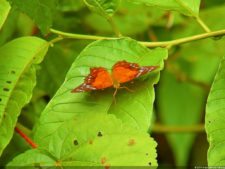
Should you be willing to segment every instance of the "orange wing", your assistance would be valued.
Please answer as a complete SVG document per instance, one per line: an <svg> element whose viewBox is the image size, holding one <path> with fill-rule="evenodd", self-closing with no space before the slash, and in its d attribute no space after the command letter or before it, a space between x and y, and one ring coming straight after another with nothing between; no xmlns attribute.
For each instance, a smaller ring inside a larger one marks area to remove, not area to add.
<svg viewBox="0 0 225 169"><path fill-rule="evenodd" d="M157 68L159 66L139 66L139 65L135 63L131 63L124 61L119 61L113 66L112 75L115 80L120 83L124 83L132 80L153 70Z"/></svg>
<svg viewBox="0 0 225 169"><path fill-rule="evenodd" d="M88 91L102 89L107 88L113 86L113 82L111 77L110 75L105 68L101 67L93 67L95 68L90 68L90 74L85 78L84 83L75 88L71 91L72 93Z"/></svg>

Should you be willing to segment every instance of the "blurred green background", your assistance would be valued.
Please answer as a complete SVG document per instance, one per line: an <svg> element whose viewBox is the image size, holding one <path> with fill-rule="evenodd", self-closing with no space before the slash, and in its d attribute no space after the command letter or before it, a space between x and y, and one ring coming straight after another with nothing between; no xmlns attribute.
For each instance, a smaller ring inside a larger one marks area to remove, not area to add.
<svg viewBox="0 0 225 169"><path fill-rule="evenodd" d="M224 46L225 40L211 38L174 47L169 50L169 57L162 72L159 84L155 86L156 91L155 112L155 122L159 128L158 128L153 126L152 135L158 143L158 162L160 166L186 166L207 165L207 153L208 145L205 132L203 127L204 121L205 107L207 96L221 57L225 55ZM118 10L114 17L115 23L124 36L128 36L141 41L165 41L193 35L204 32L194 19L172 11L166 11L159 8L134 4L129 1L122 0ZM32 100L23 110L18 120L31 131L39 117L40 113L59 87L63 82L66 74L73 61L83 48L92 41L86 40L75 40L67 39L55 45L49 51L39 69L37 83ZM113 32L108 22L102 17L90 11L85 5L82 0L60 0L54 17L53 28L61 31L81 34L85 34L105 36L113 36ZM6 21L0 33L0 45L17 37L30 35L42 37L46 39L50 39L55 36L51 34L46 35L42 35L32 20L24 14L19 12L17 8L12 8ZM225 22L222 21L225 16L225 0L202 0L200 10L200 16L209 27L213 30L225 29ZM0 159L1 166L5 164L18 154L25 151L28 147L16 133ZM160 127L166 128L167 125L180 127L191 126L199 128L199 132L176 132L176 128L171 132L159 132Z"/></svg>

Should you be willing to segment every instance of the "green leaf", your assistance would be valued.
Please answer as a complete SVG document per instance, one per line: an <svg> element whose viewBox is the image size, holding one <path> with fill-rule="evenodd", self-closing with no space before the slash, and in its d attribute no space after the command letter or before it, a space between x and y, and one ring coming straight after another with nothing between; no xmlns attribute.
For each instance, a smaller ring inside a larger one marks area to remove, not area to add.
<svg viewBox="0 0 225 169"><path fill-rule="evenodd" d="M0 155L4 149L9 142L13 134L14 128L19 114L23 106L28 103L32 95L32 91L35 85L36 78L35 73L36 72L35 65L40 63L44 56L47 51L49 44L45 41L41 39L34 37L22 37L14 40L6 44L0 48L0 68L1 66L0 75L0 136Z"/></svg>
<svg viewBox="0 0 225 169"><path fill-rule="evenodd" d="M120 0L84 0L84 1L90 10L91 10L105 17L106 18L108 18L108 16L112 16L114 14L118 7L120 2Z"/></svg>
<svg viewBox="0 0 225 169"><path fill-rule="evenodd" d="M147 131L151 122L152 112L154 97L154 90L153 85L157 83L159 78L159 69L149 73L148 78L144 79L143 78L135 80L135 83L127 86L135 92L129 92L125 90L119 90L116 96L116 105L113 101L113 97L114 89L110 88L103 91L100 90L91 92L75 93L71 93L72 89L84 82L84 77L88 75L90 67L104 67L109 70L111 69L114 64L118 61L124 60L137 63L141 65L160 65L162 70L163 65L163 61L167 56L167 50L163 48L149 49L128 38L120 38L122 39L108 40L102 40L94 42L86 47L80 54L75 61L69 71L64 82L46 108L42 113L39 123L35 131L35 139L38 143L47 144L53 133L57 131L58 127L64 122L69 120L81 114L89 113L98 114L102 113L104 114L109 113L114 114L126 124L143 131Z"/></svg>
<svg viewBox="0 0 225 169"><path fill-rule="evenodd" d="M12 4L12 6L16 6L19 10L27 14L30 18L34 20L34 21L38 26L41 31L45 34L47 33L49 28L51 27L54 13L57 5L58 0L35 0L29 1L31 0L25 0L22 2L19 0L7 0L10 1Z"/></svg>
<svg viewBox="0 0 225 169"><path fill-rule="evenodd" d="M211 166L224 166L225 164L225 139L224 134L225 126L224 122L225 116L224 112L225 112L225 78L224 79L225 73L225 58L223 58L220 64L219 69L216 75L207 101L206 110L205 126L210 146L208 150L208 165Z"/></svg>
<svg viewBox="0 0 225 169"><path fill-rule="evenodd" d="M200 2L202 1L198 0L130 0L130 2L135 3L143 3L149 6L154 6L165 9L166 10L174 10L179 12L183 14L188 16L192 16L197 17L199 12Z"/></svg>
<svg viewBox="0 0 225 169"><path fill-rule="evenodd" d="M9 3L5 0L0 0L0 31L4 23L7 18L8 15L11 8Z"/></svg>
<svg viewBox="0 0 225 169"><path fill-rule="evenodd" d="M54 134L51 140L46 154L51 154L54 155L49 157L56 161L53 163L62 166L150 166L148 165L157 166L156 155L156 142L147 134L123 125L114 115L87 113L89 114L81 115L69 121L64 122ZM9 166L16 165L26 165L25 161L29 161L32 164L36 163L37 166L44 166L47 158L43 159L43 163L33 160L38 158L39 154L33 154L29 157L25 155L26 153L15 158ZM24 157L24 161L22 157Z"/></svg>

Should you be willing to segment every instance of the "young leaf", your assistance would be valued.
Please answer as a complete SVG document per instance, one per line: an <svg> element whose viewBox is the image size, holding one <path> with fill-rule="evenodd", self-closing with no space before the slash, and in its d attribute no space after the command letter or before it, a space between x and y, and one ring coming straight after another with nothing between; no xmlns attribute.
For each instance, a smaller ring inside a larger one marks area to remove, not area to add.
<svg viewBox="0 0 225 169"><path fill-rule="evenodd" d="M57 131L53 135L52 139L50 140L50 144L46 154L52 154L54 157L48 156L54 160L55 160L54 164L60 166L105 166L105 168L108 166L157 166L156 155L156 142L147 134L123 125L114 115L98 114L89 113L63 123ZM8 166L18 165L19 166L26 165L25 161L28 161L39 166L44 166L49 163L44 162L49 158L44 158L43 163L33 160L38 158L39 154L33 154L29 157L25 157L26 153L15 158Z"/></svg>
<svg viewBox="0 0 225 169"><path fill-rule="evenodd" d="M46 34L49 28L51 27L52 23L53 16L57 5L58 0L35 0L29 1L31 0L25 0L21 2L20 0L7 0L10 1L12 4L12 6L16 6L19 10L27 14L30 18L34 20L34 21L38 26L42 33Z"/></svg>
<svg viewBox="0 0 225 169"><path fill-rule="evenodd" d="M91 10L105 17L106 18L108 18L108 15L111 16L114 14L117 9L119 5L120 0L84 0L84 1L90 10Z"/></svg>
<svg viewBox="0 0 225 169"><path fill-rule="evenodd" d="M201 1L199 0L130 0L130 2L137 3L143 3L149 6L156 6L160 8L162 8L166 10L174 10L179 12L185 15L190 16L198 16L200 4Z"/></svg>
<svg viewBox="0 0 225 169"><path fill-rule="evenodd" d="M224 135L225 125L224 121L225 117L224 111L225 113L225 80L224 75L225 77L225 58L223 58L220 65L219 69L216 75L207 101L206 110L206 114L205 125L208 138L208 139L210 146L208 150L208 165L211 166L224 166L225 164L225 139Z"/></svg>
<svg viewBox="0 0 225 169"><path fill-rule="evenodd" d="M0 0L0 5L1 3L0 8L0 31L4 23L7 18L8 15L11 8L9 3L5 0Z"/></svg>
<svg viewBox="0 0 225 169"><path fill-rule="evenodd" d="M153 85L157 83L159 78L159 71L163 66L163 61L167 56L167 50L163 48L159 48L151 50L139 44L134 40L127 38L120 38L122 39L108 40L102 40L94 42L86 47L80 54L75 61L67 74L65 82L59 89L44 111L42 112L39 123L35 131L35 140L39 143L44 141L47 145L53 133L57 131L58 127L63 123L79 115L83 115L87 113L98 113L108 114L106 113L114 114L128 125L143 131L147 131L151 122L152 112L154 97L154 90ZM91 67L104 67L110 71L111 71L112 67L116 62L123 60L136 63L142 66L158 65L160 68L148 74L146 79L136 79L133 84L127 85L134 92L130 92L125 90L119 90L116 96L116 103L113 102L113 94L116 89L110 88L105 90L101 90L89 92L77 93L71 93L71 90L83 83L84 79L89 73Z"/></svg>
<svg viewBox="0 0 225 169"><path fill-rule="evenodd" d="M15 125L19 114L23 106L28 103L31 97L33 88L34 88L36 76L35 75L35 65L40 63L44 56L47 51L49 44L45 41L41 39L34 37L22 37L14 40L6 44L0 48L0 68L1 66L0 75L0 139L0 155L4 149L9 142L13 134Z"/></svg>

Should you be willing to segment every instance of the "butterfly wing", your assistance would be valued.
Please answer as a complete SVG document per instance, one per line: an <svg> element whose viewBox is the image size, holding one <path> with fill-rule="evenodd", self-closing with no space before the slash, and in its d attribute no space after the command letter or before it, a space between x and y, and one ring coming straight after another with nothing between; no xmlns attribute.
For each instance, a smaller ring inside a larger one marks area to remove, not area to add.
<svg viewBox="0 0 225 169"><path fill-rule="evenodd" d="M140 66L136 63L131 63L124 61L119 61L113 66L112 75L115 80L120 83L124 83L130 81L134 79L151 71L152 71L158 67L159 66Z"/></svg>
<svg viewBox="0 0 225 169"><path fill-rule="evenodd" d="M82 84L75 88L71 91L72 93L88 91L102 89L107 88L113 86L113 82L111 77L107 70L105 68L101 67L97 67L93 68L90 68L90 72L88 76L87 76Z"/></svg>

